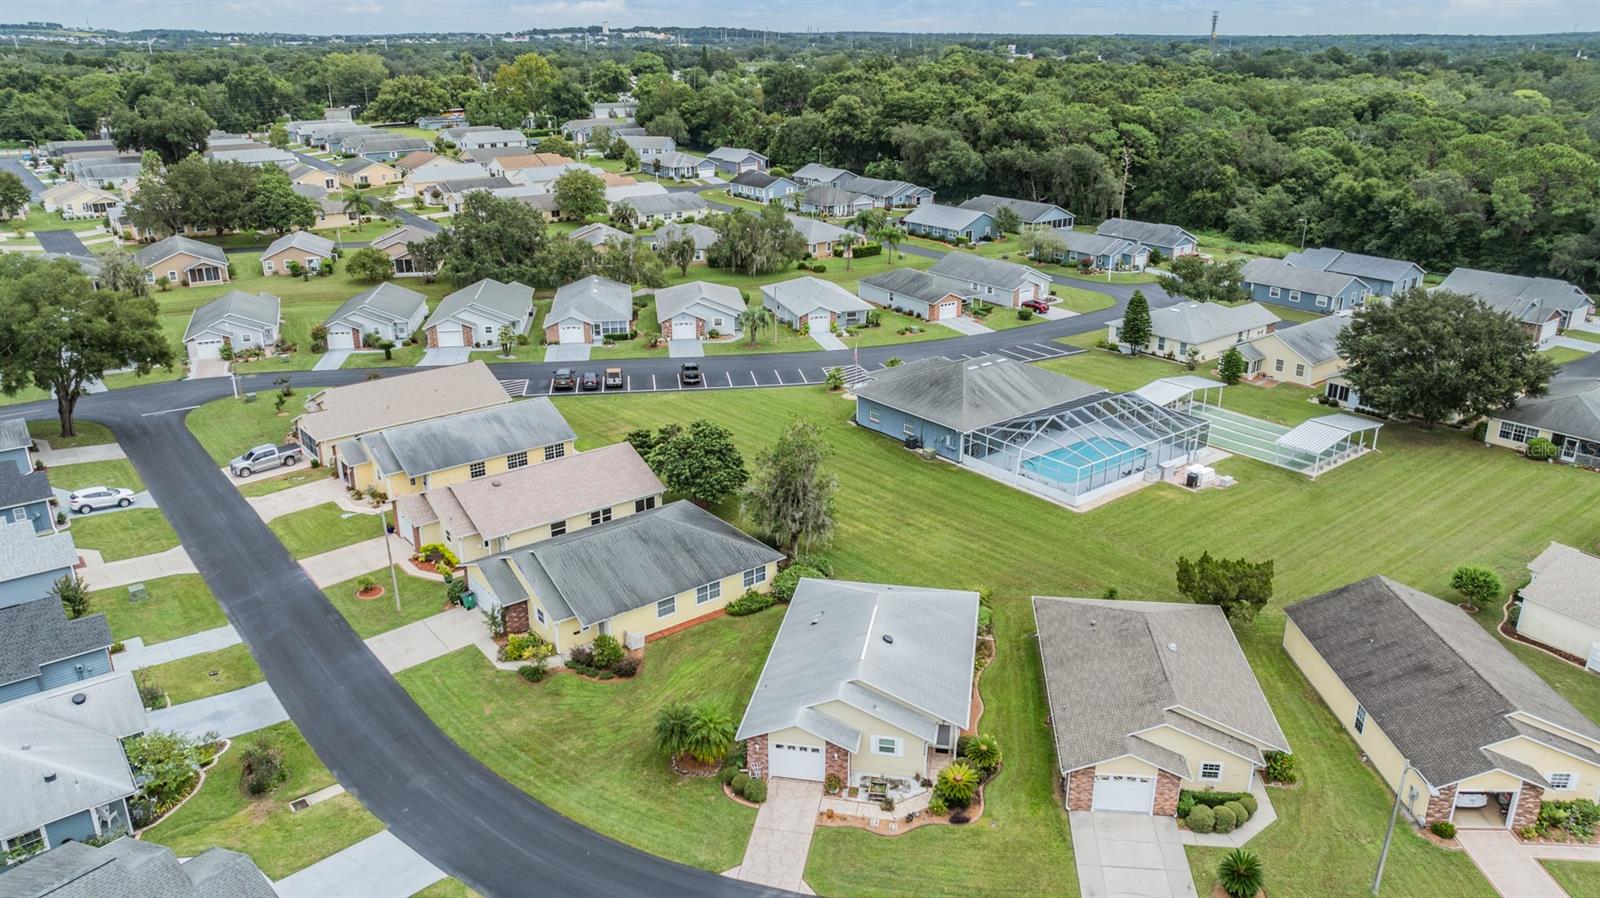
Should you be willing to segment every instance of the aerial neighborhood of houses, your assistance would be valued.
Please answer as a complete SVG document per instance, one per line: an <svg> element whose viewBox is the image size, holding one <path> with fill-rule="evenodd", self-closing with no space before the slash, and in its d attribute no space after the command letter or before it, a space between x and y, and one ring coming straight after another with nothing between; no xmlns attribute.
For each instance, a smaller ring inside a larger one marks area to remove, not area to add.
<svg viewBox="0 0 1600 898"><path fill-rule="evenodd" d="M1284 875L1302 850L1329 891L1355 881L1314 843L1339 839L1340 863L1407 876L1408 894L1475 894L1474 863L1505 898L1556 896L1600 867L1600 326L1582 264L1544 274L1452 268L1324 246L1233 241L1200 222L1158 221L1143 193L1081 205L1061 183L944 178L898 159L866 162L733 123L709 134L655 111L639 77L608 61L621 89L564 97L557 113L481 108L451 90L385 122L373 98L241 134L214 131L180 162L101 138L41 142L19 163L31 195L0 265L78 285L109 321L166 348L76 372L111 337L64 302L26 378L5 364L0 436L0 896L443 895L496 880L415 835L439 795L507 794L435 825L501 827L491 850L525 876L555 851L597 866L678 862L670 871L802 893L915 893L900 864L1054 866L1036 894L1191 896L1235 893L1228 870ZM275 227L151 213L186 166L252 182L251 205L293 207ZM677 86L709 74L687 67L649 76ZM431 768L372 771L413 752ZM927 891L989 894L967 880ZM1033 65L1014 45L999 65Z"/></svg>

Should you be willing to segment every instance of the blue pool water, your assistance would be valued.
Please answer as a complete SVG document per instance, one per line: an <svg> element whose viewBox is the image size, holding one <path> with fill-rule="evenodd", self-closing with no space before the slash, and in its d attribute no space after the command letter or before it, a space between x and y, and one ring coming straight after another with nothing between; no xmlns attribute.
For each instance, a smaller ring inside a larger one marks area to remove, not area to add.
<svg viewBox="0 0 1600 898"><path fill-rule="evenodd" d="M1092 478L1115 467L1135 471L1142 469L1147 452L1143 449L1132 450L1128 443L1104 437L1093 437L1023 461L1020 468L1042 479L1065 484L1075 484ZM1111 476L1119 476L1123 471L1115 471Z"/></svg>

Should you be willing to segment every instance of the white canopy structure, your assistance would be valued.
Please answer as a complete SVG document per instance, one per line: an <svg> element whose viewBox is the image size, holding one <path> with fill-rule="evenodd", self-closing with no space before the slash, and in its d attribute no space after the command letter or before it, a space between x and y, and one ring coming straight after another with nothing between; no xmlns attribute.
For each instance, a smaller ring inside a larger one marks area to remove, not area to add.
<svg viewBox="0 0 1600 898"><path fill-rule="evenodd" d="M1194 394L1199 393L1201 404L1209 404L1210 390L1217 390L1216 406L1221 404L1221 391L1226 385L1220 382L1192 375L1159 378L1134 391L1139 396L1160 406L1177 409L1177 404L1182 400L1185 407L1192 403Z"/></svg>

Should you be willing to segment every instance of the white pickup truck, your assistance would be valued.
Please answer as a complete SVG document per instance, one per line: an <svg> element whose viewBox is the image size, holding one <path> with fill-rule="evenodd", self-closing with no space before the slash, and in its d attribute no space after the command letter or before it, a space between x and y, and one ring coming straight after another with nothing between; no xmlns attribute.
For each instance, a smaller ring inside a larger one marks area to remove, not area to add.
<svg viewBox="0 0 1600 898"><path fill-rule="evenodd" d="M249 477L253 472L272 468L296 464L302 458L303 450L299 445L289 445L277 446L269 444L264 444L253 448L230 461L228 466L231 473L237 477Z"/></svg>

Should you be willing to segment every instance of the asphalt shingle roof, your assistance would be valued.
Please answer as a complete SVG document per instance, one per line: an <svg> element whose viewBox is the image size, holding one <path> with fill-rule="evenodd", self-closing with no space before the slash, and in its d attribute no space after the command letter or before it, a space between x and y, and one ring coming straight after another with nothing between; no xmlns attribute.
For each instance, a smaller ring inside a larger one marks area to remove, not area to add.
<svg viewBox="0 0 1600 898"><path fill-rule="evenodd" d="M1495 417L1538 428L1588 440L1600 442L1600 380L1590 377L1558 376L1550 382L1545 396L1520 398L1514 405L1495 412Z"/></svg>
<svg viewBox="0 0 1600 898"><path fill-rule="evenodd" d="M1436 289L1471 295L1494 307L1510 312L1521 320L1532 322L1543 321L1553 310L1574 311L1588 307L1592 301L1580 288L1568 282L1547 278L1522 276L1457 267Z"/></svg>
<svg viewBox="0 0 1600 898"><path fill-rule="evenodd" d="M25 419L18 417L12 418L0 419L0 451L30 447L33 441Z"/></svg>
<svg viewBox="0 0 1600 898"><path fill-rule="evenodd" d="M1060 406L1106 392L1103 388L999 355L988 355L970 359L931 358L914 361L875 373L873 380L854 388L854 393L859 397L964 433L1020 416Z"/></svg>
<svg viewBox="0 0 1600 898"><path fill-rule="evenodd" d="M804 180L814 180L824 182L831 182L843 176L852 174L845 170L823 165L819 163L808 163L793 173L792 177L798 182Z"/></svg>
<svg viewBox="0 0 1600 898"><path fill-rule="evenodd" d="M937 301L953 293L947 282L918 269L899 268L861 279L860 284L867 285L930 303Z"/></svg>
<svg viewBox="0 0 1600 898"><path fill-rule="evenodd" d="M990 214L984 210L940 205L935 203L925 203L918 206L902 219L904 223L955 231L972 226L980 218L986 217Z"/></svg>
<svg viewBox="0 0 1600 898"><path fill-rule="evenodd" d="M841 187L825 184L817 184L804 188L802 194L803 200L807 204L819 207L849 206L870 198L865 195Z"/></svg>
<svg viewBox="0 0 1600 898"><path fill-rule="evenodd" d="M376 317L407 321L427 300L423 294L397 285L391 282L385 281L374 287L355 295L339 307L326 321L331 324L359 311L366 310Z"/></svg>
<svg viewBox="0 0 1600 898"><path fill-rule="evenodd" d="M1170 247L1194 241L1194 237L1182 228L1174 225L1117 218L1104 220L1096 229L1097 234L1119 237L1148 245Z"/></svg>
<svg viewBox="0 0 1600 898"><path fill-rule="evenodd" d="M1274 335L1294 352L1310 364L1314 365L1340 358L1337 342L1339 336L1352 322L1352 316L1335 314L1277 330Z"/></svg>
<svg viewBox="0 0 1600 898"><path fill-rule="evenodd" d="M756 171L752 170L743 172L731 179L730 183L761 189L768 187L780 181L788 181L792 186L794 182L786 178L763 171Z"/></svg>
<svg viewBox="0 0 1600 898"><path fill-rule="evenodd" d="M357 437L386 475L402 473L417 476L495 457L573 440L576 434L547 398L540 397L403 425Z"/></svg>
<svg viewBox="0 0 1600 898"><path fill-rule="evenodd" d="M66 842L8 870L0 882L0 898L208 898L277 898L271 883L245 854L213 847L180 864L171 848L126 836L100 848L77 842Z"/></svg>
<svg viewBox="0 0 1600 898"><path fill-rule="evenodd" d="M222 248L211 244L205 243L180 235L174 235L139 249L134 254L135 259L141 266L147 269L179 253L184 253L213 262L224 267L228 264L226 255Z"/></svg>
<svg viewBox="0 0 1600 898"><path fill-rule="evenodd" d="M1280 318L1258 303L1250 302L1232 307L1216 303L1189 302L1178 305L1151 310L1152 333L1157 336L1193 344L1203 343L1278 322Z"/></svg>
<svg viewBox="0 0 1600 898"><path fill-rule="evenodd" d="M7 509L30 503L50 500L52 493L46 471L32 471L25 474L14 465L0 462L0 509Z"/></svg>
<svg viewBox="0 0 1600 898"><path fill-rule="evenodd" d="M32 521L0 523L0 583L40 573L73 568L77 561L77 554L70 532L37 534Z"/></svg>
<svg viewBox="0 0 1600 898"><path fill-rule="evenodd" d="M0 685L37 676L43 664L102 648L109 649L113 642L109 626L103 613L68 620L59 598L47 597L0 608Z"/></svg>
<svg viewBox="0 0 1600 898"><path fill-rule="evenodd" d="M515 329L519 330L528 321L532 308L532 288L517 282L503 283L488 277L445 296L423 325L425 329L445 320L468 308L483 310L502 317Z"/></svg>
<svg viewBox="0 0 1600 898"><path fill-rule="evenodd" d="M980 210L993 216L1001 207L1010 207L1024 223L1035 223L1048 220L1073 217L1070 212L1054 204L990 195L979 195L960 204L962 208Z"/></svg>
<svg viewBox="0 0 1600 898"><path fill-rule="evenodd" d="M1326 296L1335 296L1355 282L1371 287L1352 275L1297 267L1276 259L1252 259L1243 266L1240 277L1241 282L1259 284Z"/></svg>
<svg viewBox="0 0 1600 898"><path fill-rule="evenodd" d="M958 281L990 286L1010 291L1027 283L1030 275L1036 275L1048 282L1048 277L1030 267L1003 260L984 257L968 253L947 253L927 270L931 273Z"/></svg>
<svg viewBox="0 0 1600 898"><path fill-rule="evenodd" d="M695 304L700 303L723 310L731 316L737 316L745 310L746 306L743 295L737 287L703 281L694 281L658 290L656 294L656 304L658 321L663 323L668 321L674 316Z"/></svg>
<svg viewBox="0 0 1600 898"><path fill-rule="evenodd" d="M641 196L629 198L623 201L632 206L643 220L671 213L683 213L696 214L708 208L708 202L697 194L691 193L675 192L663 194Z"/></svg>
<svg viewBox="0 0 1600 898"><path fill-rule="evenodd" d="M765 160L765 156L751 149L723 146L712 150L707 157L716 160L738 163L752 156Z"/></svg>
<svg viewBox="0 0 1600 898"><path fill-rule="evenodd" d="M1349 252L1328 248L1315 248L1287 254L1282 261L1297 267L1308 268L1391 282L1397 282L1405 279L1415 271L1421 272L1420 266L1408 261Z"/></svg>
<svg viewBox="0 0 1600 898"><path fill-rule="evenodd" d="M1065 227L1052 229L1064 242L1069 251L1093 256L1130 254L1136 256L1142 248L1142 244L1125 238L1079 231Z"/></svg>
<svg viewBox="0 0 1600 898"><path fill-rule="evenodd" d="M764 297L770 297L780 306L796 316L803 316L813 310L821 308L837 313L843 313L869 310L871 306L839 285L808 276L804 276L772 284L764 285L760 288Z"/></svg>
<svg viewBox="0 0 1600 898"><path fill-rule="evenodd" d="M462 365L447 366L326 389L313 394L306 404L307 412L297 419L297 425L319 440L326 441L471 410L509 403L510 399L494 373L482 361L472 361Z"/></svg>
<svg viewBox="0 0 1600 898"><path fill-rule="evenodd" d="M1574 620L1600 627L1600 558L1559 543L1552 543L1527 566L1534 574L1533 581L1519 591L1525 603L1532 602L1546 607Z"/></svg>
<svg viewBox="0 0 1600 898"><path fill-rule="evenodd" d="M687 224L670 222L657 229L650 239L651 244L658 247L667 241L675 240L687 235L693 239L697 250L706 250L717 242L720 236L715 230L705 225L697 223ZM660 300L660 292L658 291L658 307Z"/></svg>
<svg viewBox="0 0 1600 898"><path fill-rule="evenodd" d="M849 231L816 218L787 214L787 219L808 245L836 242L853 236Z"/></svg>
<svg viewBox="0 0 1600 898"><path fill-rule="evenodd" d="M221 322L230 318L243 320L270 328L275 328L279 325L280 298L271 294L252 294L239 290L231 291L194 311L184 333L185 341L206 332Z"/></svg>
<svg viewBox="0 0 1600 898"><path fill-rule="evenodd" d="M592 275L558 288L546 319L553 322L576 316L592 325L605 321L628 321L633 319L632 292L628 285L596 275Z"/></svg>
<svg viewBox="0 0 1600 898"><path fill-rule="evenodd" d="M271 243L263 254L264 258L291 248L328 258L332 256L335 248L335 242L325 237L304 230L287 233Z"/></svg>

